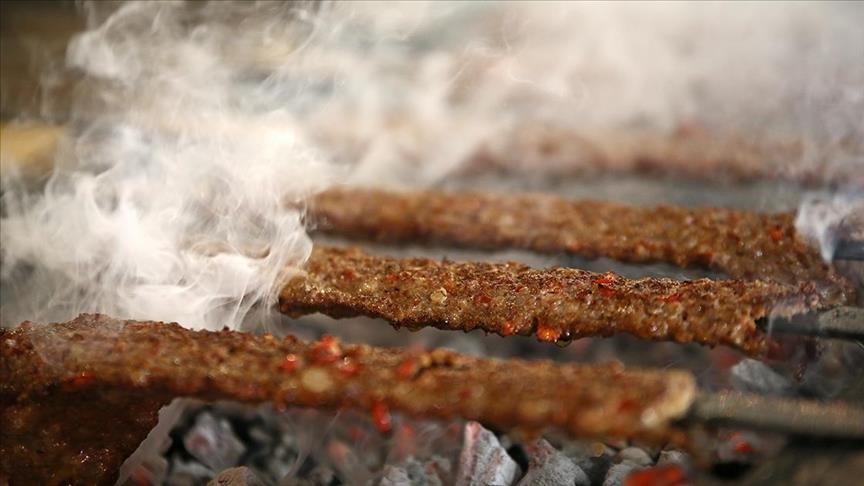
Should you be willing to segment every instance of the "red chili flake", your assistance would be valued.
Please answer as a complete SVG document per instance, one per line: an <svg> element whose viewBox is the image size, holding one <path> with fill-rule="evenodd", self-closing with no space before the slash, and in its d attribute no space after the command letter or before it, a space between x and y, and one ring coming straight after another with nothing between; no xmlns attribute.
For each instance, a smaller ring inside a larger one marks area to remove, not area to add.
<svg viewBox="0 0 864 486"><path fill-rule="evenodd" d="M352 377L358 374L362 367L362 365L355 360L345 356L336 368L346 377Z"/></svg>
<svg viewBox="0 0 864 486"><path fill-rule="evenodd" d="M536 331L536 335L539 340L545 342L554 342L559 338L560 334L559 330L558 330L553 327L546 324L539 324Z"/></svg>
<svg viewBox="0 0 864 486"><path fill-rule="evenodd" d="M355 271L351 269L346 269L341 272L341 277L346 280L351 280L356 279L357 275Z"/></svg>
<svg viewBox="0 0 864 486"><path fill-rule="evenodd" d="M618 409L619 412L623 412L630 411L634 410L640 407L639 401L633 399L625 398L619 402Z"/></svg>
<svg viewBox="0 0 864 486"><path fill-rule="evenodd" d="M605 297L613 297L617 295L617 291L608 287L602 285L598 285L598 292Z"/></svg>
<svg viewBox="0 0 864 486"><path fill-rule="evenodd" d="M408 380L412 378L416 375L419 370L419 364L415 358L407 358L398 363L396 371L397 377L403 380Z"/></svg>
<svg viewBox="0 0 864 486"><path fill-rule="evenodd" d="M557 293L561 291L565 288L565 284L561 281L559 280L555 280L555 281L551 283L550 288L548 291L550 293Z"/></svg>
<svg viewBox="0 0 864 486"><path fill-rule="evenodd" d="M509 336L515 333L516 327L515 323L509 320L505 320L500 327L499 334L502 336Z"/></svg>
<svg viewBox="0 0 864 486"><path fill-rule="evenodd" d="M376 401L372 406L370 412L373 423L376 428L380 433L385 434L390 432L392 428L392 420L389 409L385 403L381 401Z"/></svg>
<svg viewBox="0 0 864 486"><path fill-rule="evenodd" d="M74 388L78 388L86 386L90 384L93 380L92 374L86 371L82 371L67 380L67 384Z"/></svg>
<svg viewBox="0 0 864 486"><path fill-rule="evenodd" d="M780 242L783 238L784 234L782 229L778 226L772 226L768 231L769 235L774 242Z"/></svg>
<svg viewBox="0 0 864 486"><path fill-rule="evenodd" d="M521 284L517 284L514 288L514 292L517 293L521 292L525 287L525 286Z"/></svg>
<svg viewBox="0 0 864 486"><path fill-rule="evenodd" d="M394 283L398 280L398 276L393 273L389 273L384 276L384 281L389 284L393 284Z"/></svg>
<svg viewBox="0 0 864 486"><path fill-rule="evenodd" d="M298 357L294 354L287 354L279 365L279 369L285 372L292 372L296 369L298 362Z"/></svg>
<svg viewBox="0 0 864 486"><path fill-rule="evenodd" d="M592 282L599 285L607 285L614 284L616 281L615 275L611 273L607 273L595 276L592 278Z"/></svg>
<svg viewBox="0 0 864 486"><path fill-rule="evenodd" d="M690 483L684 470L679 465L673 464L664 465L636 471L628 475L623 482L623 486L682 486Z"/></svg>
<svg viewBox="0 0 864 486"><path fill-rule="evenodd" d="M472 300L477 305L484 304L488 304L492 301L491 297L483 293L480 293L475 295Z"/></svg>
<svg viewBox="0 0 864 486"><path fill-rule="evenodd" d="M667 303L673 303L681 301L682 297L682 296L680 292L675 292L675 293L662 297L662 300Z"/></svg>
<svg viewBox="0 0 864 486"><path fill-rule="evenodd" d="M309 358L311 362L317 365L321 365L333 363L341 357L341 350L338 343L333 336L328 335L324 335L321 339L312 346L309 352L310 356Z"/></svg>

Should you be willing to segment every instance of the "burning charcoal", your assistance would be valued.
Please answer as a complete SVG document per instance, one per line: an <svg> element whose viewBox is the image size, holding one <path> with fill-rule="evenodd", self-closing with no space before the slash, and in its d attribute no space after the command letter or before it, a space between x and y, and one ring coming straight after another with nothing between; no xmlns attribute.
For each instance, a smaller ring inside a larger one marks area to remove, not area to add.
<svg viewBox="0 0 864 486"><path fill-rule="evenodd" d="M688 469L691 467L691 461L688 455L680 451L674 450L665 450L660 453L657 463L657 465L675 464L680 465Z"/></svg>
<svg viewBox="0 0 864 486"><path fill-rule="evenodd" d="M864 348L857 343L836 340L821 343L821 352L815 360L808 363L800 382L799 392L822 398L832 398L837 396L848 384L853 375L848 371L864 368ZM860 266L864 272L864 265Z"/></svg>
<svg viewBox="0 0 864 486"><path fill-rule="evenodd" d="M413 484L409 478L407 470L403 468L390 465L386 465L384 469L382 478L379 484L381 486L404 486Z"/></svg>
<svg viewBox="0 0 864 486"><path fill-rule="evenodd" d="M635 470L639 469L639 467L631 463L625 463L627 462L618 464L612 466L607 473L606 477L601 486L622 486L628 475Z"/></svg>
<svg viewBox="0 0 864 486"><path fill-rule="evenodd" d="M190 486L202 484L214 477L215 472L201 463L194 461L175 460L172 463L168 476L165 480L165 484L171 486Z"/></svg>
<svg viewBox="0 0 864 486"><path fill-rule="evenodd" d="M413 486L442 486L444 483L439 475L440 467L445 466L438 461L429 461L424 464L414 458L410 458L405 462L404 467L407 472L409 480L409 484Z"/></svg>
<svg viewBox="0 0 864 486"><path fill-rule="evenodd" d="M602 484L612 464L611 457L607 455L600 455L602 456L588 457L576 462L576 464L586 475L589 481L589 484L595 485Z"/></svg>
<svg viewBox="0 0 864 486"><path fill-rule="evenodd" d="M631 472L624 480L623 486L683 486L691 484L688 474L680 465L674 464L669 464L661 466L652 467Z"/></svg>
<svg viewBox="0 0 864 486"><path fill-rule="evenodd" d="M279 479L284 477L290 473L294 468L297 460L297 451L281 444L272 449L266 449L262 448L256 455L250 457L246 463L265 478Z"/></svg>
<svg viewBox="0 0 864 486"><path fill-rule="evenodd" d="M731 368L731 381L736 388L742 391L758 392L759 393L784 396L792 394L793 388L791 382L786 378L782 376L760 361L748 358L742 360Z"/></svg>
<svg viewBox="0 0 864 486"><path fill-rule="evenodd" d="M622 463L630 463L639 466L647 466L652 465L654 461L646 451L637 447L627 447L618 452L616 459Z"/></svg>
<svg viewBox="0 0 864 486"><path fill-rule="evenodd" d="M183 443L187 451L202 463L215 471L220 471L237 465L246 448L240 440L234 434L228 421L224 419L218 419L208 412L199 414L193 427L183 438Z"/></svg>
<svg viewBox="0 0 864 486"><path fill-rule="evenodd" d="M263 486L264 484L248 467L237 467L225 470L220 473L207 484L207 486Z"/></svg>
<svg viewBox="0 0 864 486"><path fill-rule="evenodd" d="M279 481L280 486L335 486L342 483L331 469L323 466L315 466L304 473L301 471L296 477L286 477Z"/></svg>
<svg viewBox="0 0 864 486"><path fill-rule="evenodd" d="M366 484L372 481L372 474L369 469L360 456L362 451L356 449L347 443L340 440L331 440L326 447L326 454L331 463L336 469L341 477L349 479L357 484Z"/></svg>
<svg viewBox="0 0 864 486"><path fill-rule="evenodd" d="M759 453L763 452L763 441L759 436L752 432L746 431L737 431L729 434L727 440L718 447L716 454L720 462L737 462L748 463L752 462Z"/></svg>
<svg viewBox="0 0 864 486"><path fill-rule="evenodd" d="M501 485L511 485L520 473L518 466L507 453L493 433L485 429L479 423L471 421L466 424L464 430L464 445L459 460L456 484L460 486L478 484Z"/></svg>
<svg viewBox="0 0 864 486"><path fill-rule="evenodd" d="M565 446L563 452L574 461L574 463L588 475L592 484L601 484L608 470L612 464L612 460L616 451L604 443L598 442L590 443L571 443Z"/></svg>
<svg viewBox="0 0 864 486"><path fill-rule="evenodd" d="M526 474L518 484L520 486L548 486L568 484L586 485L590 484L587 474L574 464L572 460L554 448L545 439L540 439L528 448L529 458L529 468Z"/></svg>

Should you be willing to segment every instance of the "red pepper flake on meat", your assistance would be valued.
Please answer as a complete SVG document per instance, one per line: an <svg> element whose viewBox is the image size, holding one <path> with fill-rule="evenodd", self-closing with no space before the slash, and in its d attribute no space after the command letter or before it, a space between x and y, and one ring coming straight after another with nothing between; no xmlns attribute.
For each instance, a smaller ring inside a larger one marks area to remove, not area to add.
<svg viewBox="0 0 864 486"><path fill-rule="evenodd" d="M670 294L661 298L664 302L669 303L673 303L680 302L682 298L682 296L680 292L677 292Z"/></svg>
<svg viewBox="0 0 864 486"><path fill-rule="evenodd" d="M489 304L492 300L491 297L484 293L479 293L474 296L472 300L477 305Z"/></svg>
<svg viewBox="0 0 864 486"><path fill-rule="evenodd" d="M499 330L499 334L504 337L508 336L513 335L516 329L516 326L514 322L510 320L506 320L502 322Z"/></svg>
<svg viewBox="0 0 864 486"><path fill-rule="evenodd" d="M332 335L325 335L312 346L309 352L310 356L309 357L311 363L318 365L323 365L332 363L338 360L341 356L341 349L338 343Z"/></svg>
<svg viewBox="0 0 864 486"><path fill-rule="evenodd" d="M610 273L606 273L601 275L598 275L592 278L592 282L598 285L610 285L616 283L616 278L614 274Z"/></svg>
<svg viewBox="0 0 864 486"><path fill-rule="evenodd" d="M403 380L408 380L413 378L419 372L420 366L417 359L413 358L406 358L400 362L397 366L396 371L397 377Z"/></svg>
<svg viewBox="0 0 864 486"><path fill-rule="evenodd" d="M337 366L338 371L344 376L348 378L355 376L360 372L362 365L355 360L349 357L344 357Z"/></svg>
<svg viewBox="0 0 864 486"><path fill-rule="evenodd" d="M298 365L298 357L294 354L287 354L280 363L278 367L281 370L288 373L295 371Z"/></svg>
<svg viewBox="0 0 864 486"><path fill-rule="evenodd" d="M78 373L66 380L64 384L71 388L79 388L84 387L92 383L93 379L92 375L88 371L83 371Z"/></svg>
<svg viewBox="0 0 864 486"><path fill-rule="evenodd" d="M553 342L557 341L560 335L560 331L554 327L546 324L540 323L537 328L536 333L538 340L545 342Z"/></svg>
<svg viewBox="0 0 864 486"><path fill-rule="evenodd" d="M628 412L639 408L640 404L635 400L631 398L626 398L620 401L618 407L618 412Z"/></svg>
<svg viewBox="0 0 864 486"><path fill-rule="evenodd" d="M308 273L290 280L280 293L280 306L293 316L320 312L338 318L359 315L382 318L395 327L419 328L429 326L450 330L479 330L504 336L538 332L542 341L557 342L558 336L550 330L536 329L539 322L560 332L570 331L574 338L629 333L644 339L732 346L754 356L762 356L771 340L757 324L777 301L800 310L824 308L833 297L825 297L809 287L795 287L764 281L702 279L687 281L658 278L629 279L621 276L597 274L569 268L536 269L513 263L457 262L443 263L421 258L396 259L367 254L357 249L342 249L317 246L311 254ZM415 279L390 286L376 284L390 274L398 275L405 273L399 268L410 268ZM356 271L362 292L358 292L355 282L347 282L339 276L346 267ZM456 290L450 293L442 284L455 281ZM518 285L525 287L521 293L514 292Z"/></svg>
<svg viewBox="0 0 864 486"><path fill-rule="evenodd" d="M611 288L607 287L603 285L598 285L597 288L598 292L605 297L612 297L616 296L618 292L615 290Z"/></svg>
<svg viewBox="0 0 864 486"><path fill-rule="evenodd" d="M388 406L382 401L376 401L372 406L370 412L373 424L380 433L385 434L389 433L392 429L392 419Z"/></svg>
<svg viewBox="0 0 864 486"><path fill-rule="evenodd" d="M623 486L683 486L691 483L681 466L674 464L667 464L633 472L624 479Z"/></svg>
<svg viewBox="0 0 864 486"><path fill-rule="evenodd" d="M775 243L779 243L783 238L783 230L778 226L773 226L767 231L770 237Z"/></svg>

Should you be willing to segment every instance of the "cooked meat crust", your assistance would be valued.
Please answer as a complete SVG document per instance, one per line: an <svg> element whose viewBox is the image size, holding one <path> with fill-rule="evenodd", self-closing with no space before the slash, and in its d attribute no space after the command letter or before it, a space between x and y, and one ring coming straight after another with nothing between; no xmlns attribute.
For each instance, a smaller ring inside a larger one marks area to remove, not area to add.
<svg viewBox="0 0 864 486"><path fill-rule="evenodd" d="M852 297L852 285L822 261L820 255L797 236L792 213L766 214L715 208L689 208L669 206L642 208L607 202L572 201L553 196L534 194L453 193L435 191L400 193L380 190L343 188L329 190L317 196L310 206L310 217L320 232L388 242L436 243L478 248L519 248L549 253L568 252L589 258L606 257L633 263L666 262L683 267L707 267L737 279L762 279L799 286L806 292L817 290L839 305Z"/></svg>
<svg viewBox="0 0 864 486"><path fill-rule="evenodd" d="M456 176L468 176L493 172L513 177L554 178L626 173L672 176L697 180L742 182L761 180L787 180L807 184L841 184L847 187L864 187L864 175L856 164L839 164L835 162L861 153L860 141L848 140L832 147L823 147L816 159L806 164L788 163L802 160L813 141L792 138L768 140L763 135L755 138L746 134L711 132L694 125L681 125L672 133L634 130L620 130L612 132L582 131L556 125L531 123L518 125L507 132L489 140L461 166Z"/></svg>
<svg viewBox="0 0 864 486"><path fill-rule="evenodd" d="M473 419L491 426L539 431L552 426L579 437L638 437L663 441L677 434L670 423L684 415L694 400L696 383L689 373L678 371L626 371L619 365L560 365L545 361L498 360L469 357L445 350L415 352L342 344L328 337L313 343L230 331L214 332L188 330L176 324L116 320L102 315L83 315L70 322L48 325L23 324L17 329L0 333L0 407L5 426L0 438L0 470L23 482L56 479L51 471L65 471L66 477L91 479L119 464L129 451L112 453L111 434L105 434L106 423L94 423L100 415L108 419L128 413L124 408L99 406L98 395L166 400L174 396L191 396L209 400L228 399L249 402L272 401L275 405L332 408L348 407L370 410L379 418L393 410L414 416ZM86 397L90 407L49 406L42 410L40 403L81 403L77 397ZM81 451L103 451L99 460L74 462ZM73 441L59 424L73 424L78 431ZM93 483L112 481L102 476Z"/></svg>
<svg viewBox="0 0 864 486"><path fill-rule="evenodd" d="M466 331L477 329L501 335L536 335L541 341L565 341L587 336L608 336L623 332L650 340L669 340L735 347L752 355L759 355L768 349L768 337L757 325L757 320L768 316L769 312L791 314L824 305L817 293L803 294L797 289L779 283L741 280L709 280L681 281L665 278L627 279L610 273L600 274L569 268L535 269L516 263L441 262L423 258L398 259L371 255L356 249L341 249L316 246L305 269L286 284L280 295L280 311L293 316L318 312L334 317L362 315L386 319L395 326L415 329L425 326Z"/></svg>

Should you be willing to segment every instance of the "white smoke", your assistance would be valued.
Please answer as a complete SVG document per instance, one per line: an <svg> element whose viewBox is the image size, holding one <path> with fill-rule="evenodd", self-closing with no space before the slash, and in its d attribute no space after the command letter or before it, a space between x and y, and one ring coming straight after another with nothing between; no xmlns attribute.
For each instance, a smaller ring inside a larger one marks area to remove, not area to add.
<svg viewBox="0 0 864 486"><path fill-rule="evenodd" d="M322 15L322 25L340 24L310 44L306 66L318 77L335 80L334 94L304 122L312 135L340 158L358 163L352 176L357 182L423 185L438 181L455 169L483 145L506 147L510 138L541 127L558 128L562 136L593 137L640 130L663 136L682 126L697 126L715 139L749 143L800 147L793 159L769 154L763 163L779 166L781 172L833 174L850 173L855 166L864 167L864 88L864 5L852 3L563 2L393 3L344 2ZM849 183L864 186L864 174Z"/></svg>
<svg viewBox="0 0 864 486"><path fill-rule="evenodd" d="M351 182L402 186L435 184L452 173L483 146L502 144L525 128L550 125L575 134L639 129L664 134L683 124L703 127L711 134L737 133L747 140L792 139L803 146L802 156L778 162L792 170L813 166L828 172L864 166L864 6L853 3L731 3L345 2L214 2L131 2L106 15L100 2L88 4L91 28L71 42L66 62L82 78L70 120L70 138L61 144L54 173L43 194L31 195L7 185L2 223L3 321L63 319L79 311L104 311L120 316L175 320L194 326L236 325L255 303L270 303L285 273L302 266L312 246L303 226L303 199L344 176ZM864 185L864 176L848 183Z"/></svg>
<svg viewBox="0 0 864 486"><path fill-rule="evenodd" d="M195 327L236 326L256 302L272 303L281 280L306 260L312 247L303 225L303 199L329 182L335 170L306 143L287 107L269 102L282 85L269 78L249 83L247 60L231 50L239 45L264 46L271 29L296 22L297 10L274 4L262 9L234 5L185 5L181 3L143 2L126 4L104 22L75 38L68 48L68 63L87 75L78 107L73 135L58 155L55 171L41 196L29 199L7 190L2 237L4 284L3 320L11 323L24 318L36 320L65 319L80 311L100 311L123 317L177 321ZM301 35L280 37L290 64L290 49L305 40ZM252 27L239 29L233 23L251 22Z"/></svg>
<svg viewBox="0 0 864 486"><path fill-rule="evenodd" d="M847 233L857 241L864 235L864 194L849 192L830 193L822 192L815 192L806 195L798 210L795 223L798 232L820 250L821 255L825 261L829 262L833 260L839 239L843 233Z"/></svg>

